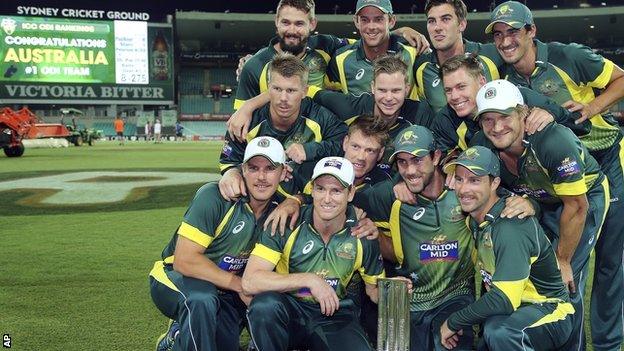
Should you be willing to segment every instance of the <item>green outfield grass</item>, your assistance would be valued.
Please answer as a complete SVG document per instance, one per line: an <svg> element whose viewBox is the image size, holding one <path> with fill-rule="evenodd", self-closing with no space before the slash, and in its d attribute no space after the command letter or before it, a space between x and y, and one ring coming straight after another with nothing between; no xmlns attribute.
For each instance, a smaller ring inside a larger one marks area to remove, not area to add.
<svg viewBox="0 0 624 351"><path fill-rule="evenodd" d="M59 206L41 206L19 203L26 197L37 195L38 190L0 191L0 236L2 240L0 260L0 332L10 334L13 343L12 348L18 350L150 350L154 348L156 337L164 331L167 321L152 304L149 294L148 273L179 223L189 202L200 183L147 189L136 199L130 198L116 204ZM161 171L218 173L217 166L221 142L193 142L156 144L139 142L119 146L113 142L102 142L93 147L72 147L60 149L27 149L23 157L10 159L0 155L0 182L84 170L142 170L148 177L150 171Z"/></svg>

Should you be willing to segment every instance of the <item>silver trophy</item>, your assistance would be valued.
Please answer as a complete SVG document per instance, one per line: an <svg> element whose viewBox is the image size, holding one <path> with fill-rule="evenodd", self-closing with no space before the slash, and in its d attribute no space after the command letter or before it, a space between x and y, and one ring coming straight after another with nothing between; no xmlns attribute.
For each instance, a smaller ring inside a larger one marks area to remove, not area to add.
<svg viewBox="0 0 624 351"><path fill-rule="evenodd" d="M407 283L401 280L384 278L377 281L379 295L378 306L378 326L377 351L409 351L410 341L410 296L408 292Z"/></svg>

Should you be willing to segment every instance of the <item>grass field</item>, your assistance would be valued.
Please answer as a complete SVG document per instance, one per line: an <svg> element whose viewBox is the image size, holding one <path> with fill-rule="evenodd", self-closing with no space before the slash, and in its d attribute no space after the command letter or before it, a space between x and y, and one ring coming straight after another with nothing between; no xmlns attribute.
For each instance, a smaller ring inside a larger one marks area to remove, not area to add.
<svg viewBox="0 0 624 351"><path fill-rule="evenodd" d="M200 183L150 188L143 187L133 192L123 201L111 204L50 205L39 202L53 191L45 190L43 180L34 181L30 190L16 190L0 191L0 224L2 241L0 259L0 333L10 335L14 350L151 350L158 335L164 331L167 321L151 303L148 285L148 272L179 223L186 207ZM148 178L151 171L198 172L216 173L220 142L197 142L152 144L140 142L119 146L113 142L102 142L93 147L26 150L23 157L10 159L0 155L0 184L10 181L85 170L142 171ZM134 179L118 178L119 183ZM98 181L115 182L107 178Z"/></svg>

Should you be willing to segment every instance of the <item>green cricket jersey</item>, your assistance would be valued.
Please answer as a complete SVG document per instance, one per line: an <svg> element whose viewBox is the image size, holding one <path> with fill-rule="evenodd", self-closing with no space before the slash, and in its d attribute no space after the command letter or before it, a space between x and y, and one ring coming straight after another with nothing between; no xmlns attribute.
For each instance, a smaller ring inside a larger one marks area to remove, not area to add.
<svg viewBox="0 0 624 351"><path fill-rule="evenodd" d="M286 131L282 131L275 128L271 121L269 103L253 112L246 143L242 143L231 139L228 133L225 134L225 140L220 159L220 168L222 173L228 169L242 163L246 144L254 138L260 136L271 136L280 141L285 149L294 143L302 144L306 154L306 162L341 154L343 138L347 131L347 126L327 109L313 102L308 98L304 98L301 104L300 115L291 127Z"/></svg>
<svg viewBox="0 0 624 351"><path fill-rule="evenodd" d="M364 51L362 39L354 43L340 48L336 52L329 64L327 75L331 86L336 90L341 90L343 93L357 96L370 91L373 78L373 63L367 59ZM418 54L415 48L399 42L400 37L396 35L391 34L389 48L387 52L390 55L399 55L408 67L408 74L410 87L413 87L413 79L412 68Z"/></svg>
<svg viewBox="0 0 624 351"><path fill-rule="evenodd" d="M369 93L364 93L359 96L355 96L338 92L315 88L311 88L308 94L314 101L327 108L337 115L342 120L349 126L360 114L373 114L375 105L374 96ZM405 128L414 124L424 126L429 128L433 121L435 115L427 103L406 99L400 109L397 121L390 127L389 134L390 137L385 147L384 156L378 165L388 173L391 168L389 162L389 157L394 152L393 139Z"/></svg>
<svg viewBox="0 0 624 351"><path fill-rule="evenodd" d="M590 48L575 43L569 44L564 44L556 42L544 43L534 39L537 52L536 63L536 68L528 80L515 70L512 65L505 65L505 78L513 83L531 88L547 96L559 104L572 100L584 103L588 103L596 97L594 89L602 89L607 86L615 66L612 61L594 53ZM622 134L616 121L610 113L602 113L591 117L592 128L590 134L581 138L584 145L592 152L607 149L621 140Z"/></svg>
<svg viewBox="0 0 624 351"><path fill-rule="evenodd" d="M462 151L467 149L471 139L480 129L478 122L474 117L459 117L451 107L448 105L438 112L434 119L431 130L436 137L436 142L439 149L443 151L451 151L455 149ZM538 107L547 111L551 114L556 122L570 128L578 136L587 135L591 129L591 122L587 121L580 124L573 123L578 117L578 113L571 113L549 98L535 91L525 87L520 86L519 89L524 99L526 105L530 107Z"/></svg>
<svg viewBox="0 0 624 351"><path fill-rule="evenodd" d="M447 103L442 79L441 66L438 61L435 49L433 51L419 56L414 64L415 86L418 96L421 101L427 101L431 107L436 112L440 111ZM498 54L497 50L493 44L483 44L466 40L463 40L465 52L475 54L483 66L483 73L487 81L499 79L499 72L498 67L504 63Z"/></svg>
<svg viewBox="0 0 624 351"><path fill-rule="evenodd" d="M351 235L351 227L357 223L357 218L353 207L349 206L347 210L347 220L343 228L331 236L326 245L321 236L313 227L313 205L302 208L298 223L294 230L288 230L284 236L277 235L271 236L270 231L264 231L251 254L262 258L276 265L276 272L282 274L311 272L318 275L327 281L330 286L334 288L340 300L346 297L346 287L354 273L358 271L366 283L375 285L378 278L384 277L384 273L379 246L376 240L359 239ZM316 303L308 288L303 288L289 293L301 300Z"/></svg>
<svg viewBox="0 0 624 351"><path fill-rule="evenodd" d="M517 171L512 173L501 161L501 179L506 188L518 194L525 194L541 203L548 204L561 204L560 196L570 196L586 194L589 190L595 187L600 187L604 176L596 161L589 153L585 147L569 128L556 124L550 124L542 130L531 135L525 135L523 142L525 150L517 163ZM486 146L498 154L491 142L480 132L473 139L472 144Z"/></svg>
<svg viewBox="0 0 624 351"><path fill-rule="evenodd" d="M535 325L565 318L566 315L574 313L574 309L569 302L568 292L562 280L555 253L550 242L536 218L532 216L523 219L513 218L501 218L500 215L505 206L505 199L501 198L490 210L484 222L480 224L470 218L470 227L475 238L478 253L477 266L487 290L478 300L469 306L452 314L448 320L448 325L451 330L457 330L484 322L489 316L510 314L523 305L549 303L559 304L554 312L533 324Z"/></svg>
<svg viewBox="0 0 624 351"><path fill-rule="evenodd" d="M397 271L399 275L411 278L414 290L411 300L411 311L430 310L456 296L474 294L473 285L474 274L472 237L455 192L451 190L445 190L437 199L433 200L417 195L417 205L410 205L397 200L392 189L393 182L387 181L376 185L356 195L352 204L365 210L368 216L382 229L390 230L394 251L400 267Z"/></svg>
<svg viewBox="0 0 624 351"><path fill-rule="evenodd" d="M178 236L184 237L206 248L204 255L222 269L235 274L242 274L251 251L262 231L262 224L266 216L275 207L272 203L258 221L248 203L248 199L244 198L235 202L224 200L220 194L216 183L208 183L199 189L186 212L183 221L162 253L162 259L165 265L172 265L174 261L174 254Z"/></svg>
<svg viewBox="0 0 624 351"><path fill-rule="evenodd" d="M247 100L256 96L268 89L268 67L273 58L278 53L273 46L279 42L279 38L274 37L267 47L261 49L248 60L243 67L241 72L234 105L235 110L239 109L242 104ZM323 87L327 68L330 59L338 48L346 45L354 40L343 39L330 35L313 35L309 37L305 53L302 59L308 68L309 72L308 85Z"/></svg>

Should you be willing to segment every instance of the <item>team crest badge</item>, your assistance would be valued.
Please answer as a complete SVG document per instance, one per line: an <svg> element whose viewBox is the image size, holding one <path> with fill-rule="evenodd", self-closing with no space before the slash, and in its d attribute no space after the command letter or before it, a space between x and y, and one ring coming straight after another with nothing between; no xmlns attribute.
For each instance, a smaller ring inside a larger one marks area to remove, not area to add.
<svg viewBox="0 0 624 351"><path fill-rule="evenodd" d="M475 148L469 148L460 156L462 157L458 157L458 160L474 160L478 157L480 156L477 149Z"/></svg>
<svg viewBox="0 0 624 351"><path fill-rule="evenodd" d="M496 97L496 93L497 93L495 88L493 86L485 91L485 96L484 94L485 99L492 99Z"/></svg>
<svg viewBox="0 0 624 351"><path fill-rule="evenodd" d="M17 26L17 22L14 20L10 18L3 18L1 22L0 23L0 28L2 28L5 33L9 36L13 34Z"/></svg>
<svg viewBox="0 0 624 351"><path fill-rule="evenodd" d="M341 258L348 259L354 259L356 255L355 250L353 243L347 242L337 248L336 253L337 256Z"/></svg>
<svg viewBox="0 0 624 351"><path fill-rule="evenodd" d="M547 79L539 85L537 89L539 92L547 96L551 97L555 95L559 92L559 85L552 79Z"/></svg>
<svg viewBox="0 0 624 351"><path fill-rule="evenodd" d="M413 133L413 131L407 131L401 135L401 137L399 141L399 144L402 144L415 143L418 137L418 136Z"/></svg>
<svg viewBox="0 0 624 351"><path fill-rule="evenodd" d="M507 5L503 5L497 12L495 17L498 19L505 17L511 16L514 11L511 7Z"/></svg>
<svg viewBox="0 0 624 351"><path fill-rule="evenodd" d="M267 148L270 146L270 140L267 138L263 138L259 140L257 145L260 147Z"/></svg>

